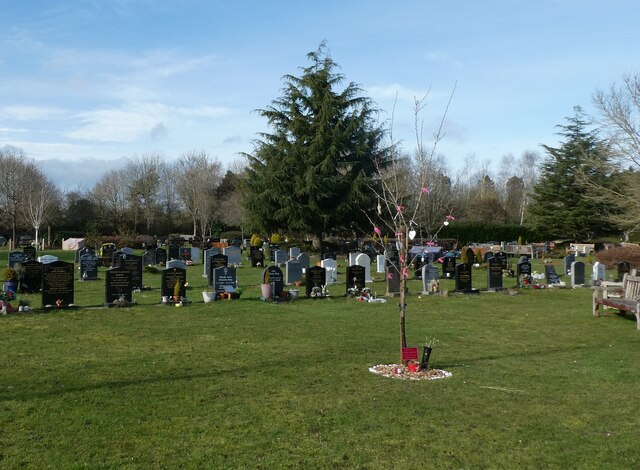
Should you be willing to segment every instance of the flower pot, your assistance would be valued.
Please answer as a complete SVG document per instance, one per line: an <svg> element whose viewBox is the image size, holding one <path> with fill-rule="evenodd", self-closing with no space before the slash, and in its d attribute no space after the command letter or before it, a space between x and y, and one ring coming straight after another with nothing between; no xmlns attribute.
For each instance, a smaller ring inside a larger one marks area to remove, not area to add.
<svg viewBox="0 0 640 470"><path fill-rule="evenodd" d="M4 281L3 288L4 292L10 292L15 293L17 292L17 288L18 282L16 281Z"/></svg>
<svg viewBox="0 0 640 470"><path fill-rule="evenodd" d="M294 289L289 291L289 297L293 300L298 299L299 297L299 292L301 291L297 290Z"/></svg>
<svg viewBox="0 0 640 470"><path fill-rule="evenodd" d="M418 372L419 368L419 365L415 363L409 363L407 367L410 372Z"/></svg>
<svg viewBox="0 0 640 470"><path fill-rule="evenodd" d="M269 283L263 283L265 284L261 284L261 289L262 297L266 299L271 298L272 294L272 285Z"/></svg>
<svg viewBox="0 0 640 470"><path fill-rule="evenodd" d="M432 349L431 347L424 347L423 349L423 353L422 360L420 364L420 368L425 370L428 368L428 364Z"/></svg>
<svg viewBox="0 0 640 470"><path fill-rule="evenodd" d="M209 303L215 300L215 292L211 292L203 291L202 294L203 299L204 303Z"/></svg>

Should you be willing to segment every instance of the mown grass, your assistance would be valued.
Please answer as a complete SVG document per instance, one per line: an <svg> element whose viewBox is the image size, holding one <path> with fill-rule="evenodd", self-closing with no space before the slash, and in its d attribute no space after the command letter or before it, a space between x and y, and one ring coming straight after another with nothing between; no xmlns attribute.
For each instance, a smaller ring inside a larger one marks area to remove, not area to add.
<svg viewBox="0 0 640 470"><path fill-rule="evenodd" d="M453 372L453 378L428 382L404 382L368 373L370 365L398 362L399 337L397 298L385 304L366 304L336 296L325 300L271 304L258 301L259 269L240 268L239 279L246 288L242 300L203 304L198 294L204 284L201 265L188 269L193 304L185 308L157 306L159 276L144 274L144 282L153 288L135 295L138 306L128 309L103 309L104 283L76 283L76 304L97 307L68 311L8 315L0 318L0 467L53 468L276 468L281 467L418 468L638 468L637 433L640 426L636 396L639 386L640 335L631 317L592 318L589 289L523 290L517 295L494 293L425 297L412 294L408 299L408 343L417 346L428 335L441 339L431 359L434 366ZM342 294L345 286L338 285L332 292ZM411 292L419 291L417 282L411 282ZM481 285L484 274L473 280Z"/></svg>

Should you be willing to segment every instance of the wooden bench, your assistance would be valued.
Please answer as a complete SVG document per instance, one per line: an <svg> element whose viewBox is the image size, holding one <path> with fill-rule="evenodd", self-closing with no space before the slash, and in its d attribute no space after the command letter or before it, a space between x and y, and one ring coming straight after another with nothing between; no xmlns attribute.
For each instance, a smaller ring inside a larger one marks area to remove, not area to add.
<svg viewBox="0 0 640 470"><path fill-rule="evenodd" d="M637 322L637 327L640 331L640 277L633 275L625 274L622 283L604 283L600 286L594 288L593 297L593 315L599 318L601 306L617 309L622 313L631 313L635 314Z"/></svg>

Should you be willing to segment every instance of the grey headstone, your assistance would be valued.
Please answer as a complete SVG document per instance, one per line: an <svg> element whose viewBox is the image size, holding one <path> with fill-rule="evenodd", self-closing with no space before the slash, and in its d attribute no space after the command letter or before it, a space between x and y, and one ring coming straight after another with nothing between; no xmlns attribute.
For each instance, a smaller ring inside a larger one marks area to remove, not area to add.
<svg viewBox="0 0 640 470"><path fill-rule="evenodd" d="M606 276L606 267L603 263L597 262L595 262L592 268L592 279L594 282L601 281L605 280Z"/></svg>
<svg viewBox="0 0 640 470"><path fill-rule="evenodd" d="M585 264L581 261L574 261L571 265L571 283L572 287L579 287L584 286L586 282L585 271Z"/></svg>
<svg viewBox="0 0 640 470"><path fill-rule="evenodd" d="M310 256L305 253L300 253L297 257L296 259L300 262L301 268L305 270L310 267Z"/></svg>
<svg viewBox="0 0 640 470"><path fill-rule="evenodd" d="M283 265L286 261L286 254L284 250L280 250L278 249L273 251L274 255L273 259L275 264L278 265Z"/></svg>
<svg viewBox="0 0 640 470"><path fill-rule="evenodd" d="M384 273L385 271L385 259L383 254L380 254L376 256L376 272L379 273Z"/></svg>
<svg viewBox="0 0 640 470"><path fill-rule="evenodd" d="M564 273L568 275L569 273L570 275L571 265L575 260L575 254L571 254L564 257Z"/></svg>
<svg viewBox="0 0 640 470"><path fill-rule="evenodd" d="M290 260L285 263L285 283L289 285L293 284L298 281L302 280L302 267L299 261L295 260Z"/></svg>
<svg viewBox="0 0 640 470"><path fill-rule="evenodd" d="M228 246L223 249L223 253L228 257L228 265L240 265L242 260L241 259L241 249L236 246Z"/></svg>
<svg viewBox="0 0 640 470"><path fill-rule="evenodd" d="M191 250L191 259L194 264L197 264L201 262L201 256L202 250L198 247L192 247Z"/></svg>
<svg viewBox="0 0 640 470"><path fill-rule="evenodd" d="M368 255L364 253L361 253L356 256L354 264L362 266L365 268L365 282L369 283L373 282L371 275L371 261Z"/></svg>
<svg viewBox="0 0 640 470"><path fill-rule="evenodd" d="M338 282L337 277L337 261L333 259L329 258L321 261L321 267L325 268L326 272L326 284L332 284Z"/></svg>
<svg viewBox="0 0 640 470"><path fill-rule="evenodd" d="M38 261L43 264L48 264L53 263L58 261L58 258L52 255L43 255L38 258Z"/></svg>
<svg viewBox="0 0 640 470"><path fill-rule="evenodd" d="M301 252L300 248L296 247L291 247L289 250L289 259L297 259Z"/></svg>
<svg viewBox="0 0 640 470"><path fill-rule="evenodd" d="M174 268L186 269L186 265L183 261L176 259L171 259L166 262L166 267L167 269Z"/></svg>

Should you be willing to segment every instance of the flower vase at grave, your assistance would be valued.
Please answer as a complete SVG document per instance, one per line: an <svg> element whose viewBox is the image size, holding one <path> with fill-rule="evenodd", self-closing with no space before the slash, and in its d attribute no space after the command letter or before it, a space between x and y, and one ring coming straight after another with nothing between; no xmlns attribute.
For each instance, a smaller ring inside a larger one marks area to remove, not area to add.
<svg viewBox="0 0 640 470"><path fill-rule="evenodd" d="M420 364L420 368L425 370L428 369L428 364L430 356L432 351L432 347L426 347L426 345L423 349L423 353L422 360Z"/></svg>
<svg viewBox="0 0 640 470"><path fill-rule="evenodd" d="M261 290L262 296L265 300L266 299L270 298L272 294L272 287L271 283L264 283L262 284L261 285Z"/></svg>

